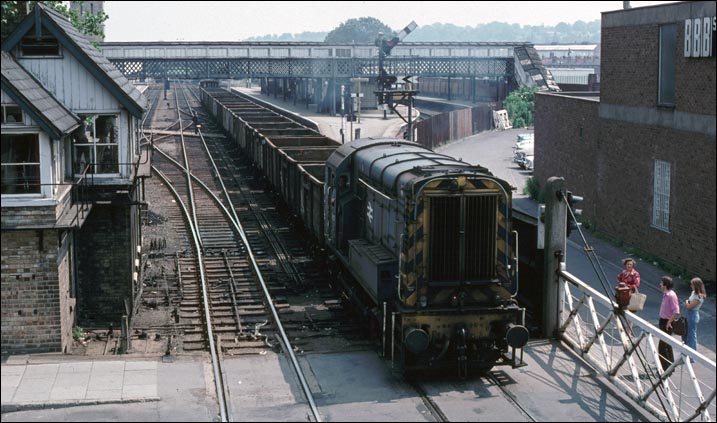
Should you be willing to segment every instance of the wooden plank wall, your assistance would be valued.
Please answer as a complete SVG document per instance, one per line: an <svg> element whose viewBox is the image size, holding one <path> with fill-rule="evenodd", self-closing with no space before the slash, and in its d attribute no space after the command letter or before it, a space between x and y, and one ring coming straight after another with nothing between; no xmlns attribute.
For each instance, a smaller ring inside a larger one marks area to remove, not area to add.
<svg viewBox="0 0 717 423"><path fill-rule="evenodd" d="M481 132L492 129L493 125L492 112L502 108L502 103L496 103L492 104L482 104L469 109L463 109L437 115L429 119L416 123L416 129L417 133L416 140L419 144L423 145L432 149L441 145L449 143L472 135Z"/></svg>

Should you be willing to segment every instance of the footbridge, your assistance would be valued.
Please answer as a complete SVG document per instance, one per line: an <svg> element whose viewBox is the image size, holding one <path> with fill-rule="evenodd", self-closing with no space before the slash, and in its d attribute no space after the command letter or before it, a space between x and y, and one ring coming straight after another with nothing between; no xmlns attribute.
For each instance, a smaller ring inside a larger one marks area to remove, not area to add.
<svg viewBox="0 0 717 423"><path fill-rule="evenodd" d="M102 53L129 79L237 79L258 80L267 91L320 104L328 97L335 98L342 85L350 88L351 80L370 80L364 87L365 99L372 98L373 83L378 72L378 48L368 44L330 44L319 42L109 42L101 44ZM531 43L482 42L405 42L394 48L383 65L390 75L465 79L477 87L485 84L494 95L492 101L501 101L512 88L524 85L550 89L558 89Z"/></svg>

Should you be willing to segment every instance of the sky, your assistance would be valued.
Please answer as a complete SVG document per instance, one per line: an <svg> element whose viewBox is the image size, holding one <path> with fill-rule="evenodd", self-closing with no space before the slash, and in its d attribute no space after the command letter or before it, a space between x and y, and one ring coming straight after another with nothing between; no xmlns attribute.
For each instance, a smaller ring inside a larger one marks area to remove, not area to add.
<svg viewBox="0 0 717 423"><path fill-rule="evenodd" d="M347 2L265 1L203 2L187 1L157 2L105 1L105 11L110 16L105 26L106 41L239 41L249 37L274 34L330 31L349 19L370 16L378 19L393 29L398 31L414 19L419 26L437 23L449 23L461 26L473 26L494 21L527 25L555 25L561 22L572 23L578 20L589 21L600 19L600 12L623 9L623 1L602 1L540 2L536 1L514 2L399 1L389 2L359 1ZM670 2L650 1L631 1L632 8Z"/></svg>

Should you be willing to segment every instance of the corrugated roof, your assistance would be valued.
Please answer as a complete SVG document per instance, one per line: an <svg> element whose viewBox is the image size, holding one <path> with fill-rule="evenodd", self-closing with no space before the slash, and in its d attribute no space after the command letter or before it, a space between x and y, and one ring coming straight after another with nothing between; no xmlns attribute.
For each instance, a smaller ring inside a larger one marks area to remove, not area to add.
<svg viewBox="0 0 717 423"><path fill-rule="evenodd" d="M101 54L102 53L93 46L88 38L80 33L65 16L50 7L38 2L37 4L67 35L134 103L143 111L147 109L147 100L111 62ZM141 117L141 112L140 115L135 117Z"/></svg>
<svg viewBox="0 0 717 423"><path fill-rule="evenodd" d="M549 68L550 71L558 84L575 84L588 85L588 75L596 73L594 69L590 68Z"/></svg>
<svg viewBox="0 0 717 423"><path fill-rule="evenodd" d="M56 139L78 127L80 121L79 117L67 109L31 75L20 66L9 53L3 51L1 64L2 74L2 88L41 125L42 129L49 133Z"/></svg>
<svg viewBox="0 0 717 423"><path fill-rule="evenodd" d="M577 51L584 51L586 50L591 51L596 49L598 45L596 44L589 44L585 45L577 44L575 45L535 45L534 48L538 51L566 51L570 50Z"/></svg>

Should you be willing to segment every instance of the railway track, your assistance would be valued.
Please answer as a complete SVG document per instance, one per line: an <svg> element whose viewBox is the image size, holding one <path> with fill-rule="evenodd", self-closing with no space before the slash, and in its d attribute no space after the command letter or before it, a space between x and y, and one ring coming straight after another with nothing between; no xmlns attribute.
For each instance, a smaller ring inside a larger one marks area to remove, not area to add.
<svg viewBox="0 0 717 423"><path fill-rule="evenodd" d="M321 339L331 339L340 331L361 340L359 324L336 324L346 318L335 295L330 289L325 272L311 256L311 249L295 231L295 223L282 214L274 196L257 187L250 167L238 157L239 152L229 147L211 132L214 128L195 107L199 102L189 89L178 87L163 100L159 89L149 92L153 109L148 115L149 126L161 125L162 135L153 137L154 152L153 171L160 181L153 181L154 187L174 196L171 207L162 207L161 214L173 231L195 233L192 237L184 236L174 243L175 251L152 252L155 261L162 260L161 277L151 280L141 299L140 314L163 307L170 318L163 321L146 321L134 327L136 337L143 338L167 339L166 352L204 353L208 348L215 356L217 398L226 397L221 380L221 355L255 354L278 348L284 350L295 365L298 379L306 384L293 352L297 350L315 349ZM302 299L309 290L312 304L290 303L289 297ZM321 420L306 385L305 394L316 420ZM196 115L202 123L202 130L195 130L187 117ZM152 251L165 249L165 239L156 239L150 247ZM168 102L175 102L174 116L169 116ZM227 418L228 406L220 406L222 418ZM292 345L292 338L299 338L302 345ZM323 304L316 304L316 298L323 299ZM208 130L211 135L206 137L201 133Z"/></svg>

